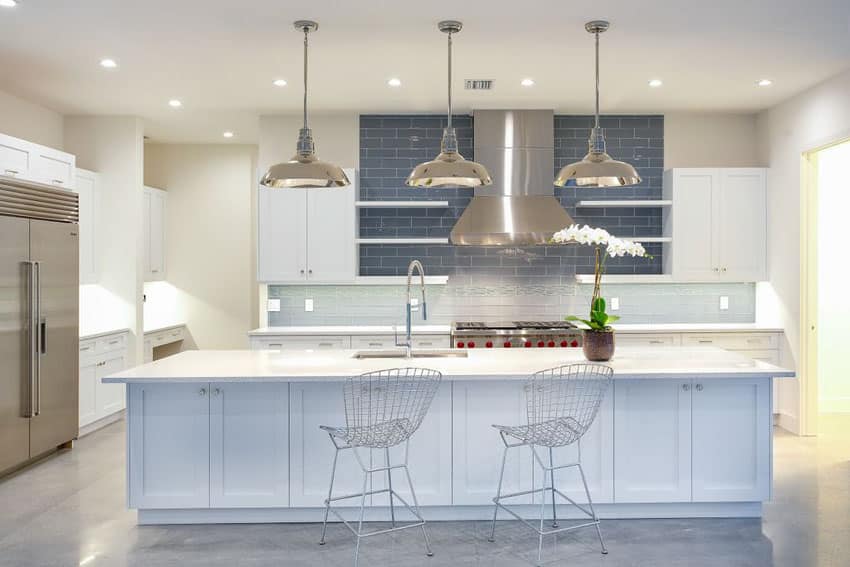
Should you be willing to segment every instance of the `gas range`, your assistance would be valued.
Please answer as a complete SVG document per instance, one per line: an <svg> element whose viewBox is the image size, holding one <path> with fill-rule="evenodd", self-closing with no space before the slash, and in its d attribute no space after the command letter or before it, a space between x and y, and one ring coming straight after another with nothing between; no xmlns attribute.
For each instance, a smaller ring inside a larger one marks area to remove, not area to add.
<svg viewBox="0 0 850 567"><path fill-rule="evenodd" d="M454 348L576 348L582 345L582 333L576 326L566 321L514 321L495 323L473 322L456 322L452 329L452 344Z"/></svg>

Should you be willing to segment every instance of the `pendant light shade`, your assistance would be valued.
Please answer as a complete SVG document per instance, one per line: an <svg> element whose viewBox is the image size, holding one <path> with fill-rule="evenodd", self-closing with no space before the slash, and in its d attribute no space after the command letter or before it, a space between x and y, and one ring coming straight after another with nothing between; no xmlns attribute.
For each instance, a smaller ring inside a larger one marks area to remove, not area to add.
<svg viewBox="0 0 850 567"><path fill-rule="evenodd" d="M343 170L338 166L318 159L315 153L315 147L311 131L308 127L307 114L308 40L308 34L318 29L318 23L310 21L296 21L293 26L304 34L304 83L303 126L299 132L296 153L289 161L276 164L270 167L261 180L262 185L273 188L297 188L342 187L351 184Z"/></svg>
<svg viewBox="0 0 850 567"><path fill-rule="evenodd" d="M438 29L448 35L448 111L447 126L444 131L441 143L441 152L434 160L417 165L405 181L408 186L419 187L432 187L451 186L474 187L492 184L492 179L484 166L475 162L465 160L463 156L459 153L456 133L452 125L452 34L457 33L462 29L462 22L448 20L439 22Z"/></svg>
<svg viewBox="0 0 850 567"><path fill-rule="evenodd" d="M607 153L603 130L600 126L599 115L599 34L605 32L609 27L609 23L605 21L590 21L585 26L585 30L595 35L596 61L596 97L594 126L591 131L589 142L589 152L581 161L570 164L561 169L554 182L556 186L565 186L571 182L580 187L615 187L632 185L640 183L641 179L634 167L626 162L615 160Z"/></svg>

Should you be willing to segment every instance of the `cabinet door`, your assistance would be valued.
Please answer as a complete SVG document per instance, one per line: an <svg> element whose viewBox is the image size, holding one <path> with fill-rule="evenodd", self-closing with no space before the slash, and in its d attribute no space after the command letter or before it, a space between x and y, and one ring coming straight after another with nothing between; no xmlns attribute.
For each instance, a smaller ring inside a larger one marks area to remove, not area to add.
<svg viewBox="0 0 850 567"><path fill-rule="evenodd" d="M355 276L355 210L354 186L342 188L312 189L308 191L307 212L307 280L322 282L335 281L352 281Z"/></svg>
<svg viewBox="0 0 850 567"><path fill-rule="evenodd" d="M452 383L443 381L420 427L410 439L408 466L419 504L425 506L452 505ZM403 470L393 470L393 489L409 502L413 502ZM394 465L404 461L404 445L391 449L391 460ZM372 450L372 466L385 463L385 455L383 450ZM378 474L373 477L373 489L386 488L386 476ZM387 506L387 495L378 495L373 498L373 506Z"/></svg>
<svg viewBox="0 0 850 567"><path fill-rule="evenodd" d="M97 283L96 249L95 251L96 235L96 187L97 177L95 173L77 169L77 177L75 191L79 197L79 243L80 247L79 258L80 264L79 275L81 284Z"/></svg>
<svg viewBox="0 0 850 567"><path fill-rule="evenodd" d="M90 361L81 363L79 373L79 426L82 427L96 421L97 417L96 398L98 362Z"/></svg>
<svg viewBox="0 0 850 567"><path fill-rule="evenodd" d="M289 189L283 190L260 187L258 201L258 281L266 282L302 281L306 279L307 261L306 227L307 189Z"/></svg>
<svg viewBox="0 0 850 567"><path fill-rule="evenodd" d="M711 281L718 278L716 252L712 237L716 223L714 205L714 196L717 191L718 181L717 169L684 169L672 171L672 194L674 203L672 214L673 231L672 254L673 252L672 271L674 279L684 281Z"/></svg>
<svg viewBox="0 0 850 567"><path fill-rule="evenodd" d="M718 262L721 278L730 281L758 281L766 278L766 177L764 169L752 168L721 169L719 189L715 198L717 203L716 208L717 227L714 233L715 240L718 251Z"/></svg>
<svg viewBox="0 0 850 567"><path fill-rule="evenodd" d="M76 163L75 156L50 148L33 144L33 152L31 164L35 180L61 188L70 190L75 188L75 179Z"/></svg>
<svg viewBox="0 0 850 567"><path fill-rule="evenodd" d="M347 349L351 348L351 338L347 336L265 336L252 338L252 350L334 350Z"/></svg>
<svg viewBox="0 0 850 567"><path fill-rule="evenodd" d="M763 501L770 498L770 485L772 418L770 414L770 379L743 379L727 380L715 379L697 383L693 392L693 498L694 502Z"/></svg>
<svg viewBox="0 0 850 567"><path fill-rule="evenodd" d="M0 175L28 179L32 168L32 145L28 142L13 137L0 134Z"/></svg>
<svg viewBox="0 0 850 567"><path fill-rule="evenodd" d="M614 422L614 483L615 503L662 502L683 502L691 500L691 381L638 379L615 381Z"/></svg>
<svg viewBox="0 0 850 567"><path fill-rule="evenodd" d="M143 194L143 236L144 276L145 281L151 281L151 224L152 202L152 190L145 188Z"/></svg>
<svg viewBox="0 0 850 567"><path fill-rule="evenodd" d="M453 408L452 419L454 436L453 455L453 505L491 505L497 489L504 446L497 431L492 425L519 425L527 422L524 384L520 382L453 382ZM523 491L532 489L532 456L529 447L509 449L507 458L502 493ZM531 496L512 499L513 503L531 503Z"/></svg>
<svg viewBox="0 0 850 567"><path fill-rule="evenodd" d="M364 336L355 335L351 337L351 349L361 349L365 350L372 349L392 349L396 347L396 339L394 335ZM402 329L399 340L403 340L404 331Z"/></svg>
<svg viewBox="0 0 850 567"><path fill-rule="evenodd" d="M341 427L345 425L345 419L342 383L290 383L290 505L294 507L322 507L328 492L334 454L334 449L327 433L319 428L320 424ZM362 490L363 473L355 458L353 450L340 451L334 486L334 495L351 494ZM364 465L369 467L371 462L369 449L358 449ZM355 498L338 502L338 506L359 506L359 499ZM372 501L367 496L367 503Z"/></svg>
<svg viewBox="0 0 850 567"><path fill-rule="evenodd" d="M166 194L161 191L152 191L150 203L150 276L152 280L161 280L165 278L166 270L165 260L166 218Z"/></svg>
<svg viewBox="0 0 850 567"><path fill-rule="evenodd" d="M223 383L210 385L212 395L210 405L210 507L280 507L289 505L289 468L288 383Z"/></svg>
<svg viewBox="0 0 850 567"><path fill-rule="evenodd" d="M203 508L209 507L209 409L208 384L131 384L129 399L130 406L128 427L129 467L129 507L142 509Z"/></svg>
<svg viewBox="0 0 850 567"><path fill-rule="evenodd" d="M102 383L101 378L120 372L126 368L126 361L124 352L106 354L98 367L96 386L97 412L97 418L99 419L124 409L125 405L125 384Z"/></svg>

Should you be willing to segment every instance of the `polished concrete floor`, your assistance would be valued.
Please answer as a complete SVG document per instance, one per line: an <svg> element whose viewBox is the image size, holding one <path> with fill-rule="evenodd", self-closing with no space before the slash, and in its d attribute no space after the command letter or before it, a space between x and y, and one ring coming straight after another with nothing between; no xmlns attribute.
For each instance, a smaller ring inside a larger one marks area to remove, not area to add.
<svg viewBox="0 0 850 567"><path fill-rule="evenodd" d="M74 448L0 482L0 566L145 566L342 566L352 564L353 540L342 526L329 527L328 545L318 547L318 525L251 525L136 527L134 514L125 508L124 427L120 422L80 440ZM763 520L654 520L604 521L603 527L610 553L606 557L599 554L593 529L547 539L544 557L546 565L561 566L789 566L850 566L850 416L823 416L820 438L799 438L778 432L775 444L775 499L767 505ZM486 522L455 522L430 524L436 555L431 559L424 557L419 533L414 531L364 541L360 566L532 566L537 544L532 534L514 522L503 522L495 545L486 541Z"/></svg>

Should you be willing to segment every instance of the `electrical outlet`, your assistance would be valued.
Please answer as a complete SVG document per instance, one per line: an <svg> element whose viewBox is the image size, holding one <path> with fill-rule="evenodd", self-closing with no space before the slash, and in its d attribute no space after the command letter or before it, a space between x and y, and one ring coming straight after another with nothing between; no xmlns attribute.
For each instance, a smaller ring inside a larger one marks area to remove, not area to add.
<svg viewBox="0 0 850 567"><path fill-rule="evenodd" d="M728 310L729 308L729 300L728 296L720 296L719 309L722 310Z"/></svg>
<svg viewBox="0 0 850 567"><path fill-rule="evenodd" d="M267 304L267 312L280 312L281 304L280 299L268 299Z"/></svg>
<svg viewBox="0 0 850 567"><path fill-rule="evenodd" d="M612 297L609 302L610 304L610 308L612 311L616 311L620 309L619 298L617 297Z"/></svg>
<svg viewBox="0 0 850 567"><path fill-rule="evenodd" d="M305 312L313 312L314 310L314 302L312 298L307 298L306 300L305 298L304 308Z"/></svg>

